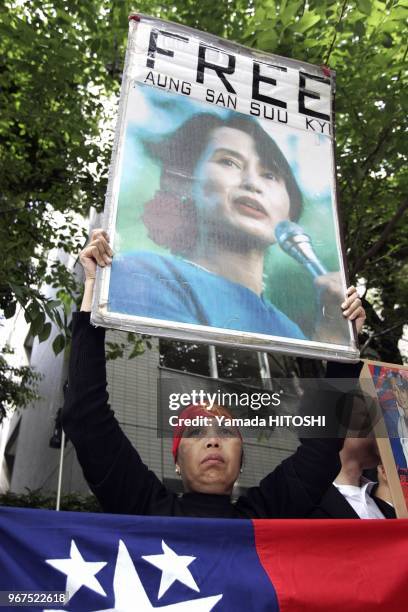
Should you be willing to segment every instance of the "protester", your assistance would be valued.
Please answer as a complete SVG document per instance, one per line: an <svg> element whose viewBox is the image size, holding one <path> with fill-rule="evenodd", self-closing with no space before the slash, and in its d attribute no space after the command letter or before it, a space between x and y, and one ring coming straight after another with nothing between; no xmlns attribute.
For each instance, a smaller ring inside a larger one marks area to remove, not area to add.
<svg viewBox="0 0 408 612"><path fill-rule="evenodd" d="M363 476L363 470L370 470L379 466L380 460L377 444L372 436L362 437L347 437L340 453L341 469L333 483L326 492L318 506L313 512L310 518L351 518L372 519L395 518L396 514L392 506L383 499L386 494L386 484L382 478L381 488L374 482Z"/></svg>
<svg viewBox="0 0 408 612"><path fill-rule="evenodd" d="M373 487L372 495L375 495L376 498L381 500L389 506L393 507L393 502L391 493L387 477L384 466L380 463L377 467L377 479L378 483Z"/></svg>
<svg viewBox="0 0 408 612"><path fill-rule="evenodd" d="M108 405L104 345L105 329L93 327L90 323L90 315L97 263L103 267L110 264L113 255L107 234L101 230L94 230L89 245L81 253L80 260L85 270L85 286L81 312L74 314L68 389L63 415L64 429L74 445L86 479L105 511L119 513L155 515L242 518L305 517L313 510L340 469L339 452L343 443L341 439L304 439L294 454L284 461L255 487L251 489L235 503L230 502L232 487L238 477L242 458L242 440L238 432L224 436L211 424L204 435L194 435L189 428L175 429L174 454L187 491L181 498L166 489L157 477L143 464L139 455L125 436ZM351 287L342 306L344 317L355 321L359 332L366 316L355 289ZM328 377L344 376L349 378L358 375L361 365L328 363ZM203 410L203 407L194 407L190 410Z"/></svg>

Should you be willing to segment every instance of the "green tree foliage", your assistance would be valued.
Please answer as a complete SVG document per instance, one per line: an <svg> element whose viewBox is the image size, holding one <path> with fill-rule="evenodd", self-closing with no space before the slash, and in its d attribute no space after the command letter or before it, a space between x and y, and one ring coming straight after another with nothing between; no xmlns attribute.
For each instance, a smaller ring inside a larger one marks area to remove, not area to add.
<svg viewBox="0 0 408 612"><path fill-rule="evenodd" d="M337 115L337 168L343 229L351 280L365 279L367 288L364 302L367 312L367 334L363 345L366 352L386 361L401 362L398 343L408 319L408 256L406 215L408 204L407 193L408 181L406 173L407 151L403 138L407 113L407 97L403 95L405 62L407 56L406 33L408 13L408 3L404 1L376 0L339 1L333 0L284 0L277 2L268 0L258 2L244 34L244 42L275 53L326 65L336 71L337 85L336 107Z"/></svg>
<svg viewBox="0 0 408 612"><path fill-rule="evenodd" d="M79 219L93 207L100 211L103 205L112 137L106 129L110 119L102 100L117 100L127 35L127 16L136 7L126 0L55 0L0 1L0 185L0 239L3 249L0 261L0 307L7 318L13 315L17 305L23 306L32 335L46 341L53 322L63 330L54 342L55 353L64 349L67 331L67 314L78 295L77 283L66 265L49 257L58 249L75 254L86 239ZM408 279L403 221L407 206L404 168L406 160L402 120L407 115L403 95L403 67L407 52L403 42L408 10L406 0L249 0L228 0L219 3L212 0L165 0L159 3L144 1L137 3L137 11L186 24L267 51L329 66L337 72L337 126L339 190L347 252L352 280L367 280L366 305L368 312L366 348L375 350L380 359L397 362L401 359L397 346L407 315ZM39 289L44 282L56 288L58 300L45 299Z"/></svg>
<svg viewBox="0 0 408 612"><path fill-rule="evenodd" d="M35 388L36 384L40 378L39 374L35 372L29 367L25 366L17 368L10 365L7 359L7 355L12 354L13 350L6 345L0 355L0 423L7 413L7 407L12 405L20 407L24 407L38 398Z"/></svg>

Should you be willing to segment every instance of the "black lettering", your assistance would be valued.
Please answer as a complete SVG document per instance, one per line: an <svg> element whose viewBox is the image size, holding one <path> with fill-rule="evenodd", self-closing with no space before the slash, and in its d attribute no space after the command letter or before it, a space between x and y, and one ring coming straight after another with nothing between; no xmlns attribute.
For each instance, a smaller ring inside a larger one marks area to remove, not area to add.
<svg viewBox="0 0 408 612"><path fill-rule="evenodd" d="M298 102L299 112L313 117L323 119L330 122L330 116L326 114L311 110L306 108L305 103L305 98L315 99L316 100L320 99L320 95L316 92L306 89L306 78L314 80L325 84L330 87L330 79L325 78L305 73L299 72L299 85Z"/></svg>
<svg viewBox="0 0 408 612"><path fill-rule="evenodd" d="M177 92L179 91L180 81L178 80L176 80L170 77L169 90L174 90Z"/></svg>
<svg viewBox="0 0 408 612"><path fill-rule="evenodd" d="M276 79L269 77L260 74L260 64L254 61L253 68L252 96L252 98L257 100L283 108L287 109L287 104L282 101L260 93L259 88L260 81L271 85L276 86ZM284 69L286 72L287 70L285 67Z"/></svg>
<svg viewBox="0 0 408 612"><path fill-rule="evenodd" d="M227 54L224 52L212 47L205 47L200 42L198 57L197 73L196 82L203 84L204 82L204 74L206 69L214 70L229 93L236 94L236 92L225 76L225 74L233 74L235 70L235 56ZM217 65L206 61L205 57L207 49L212 49L222 53L228 57L228 66L226 67Z"/></svg>
<svg viewBox="0 0 408 612"><path fill-rule="evenodd" d="M146 66L153 69L155 64L155 59L156 53L166 56L171 57L175 56L173 51L160 48L157 45L157 39L159 33L170 38L176 39L188 43L188 38L167 31L159 30L152 28L150 35L148 53L147 52L148 57L146 62Z"/></svg>
<svg viewBox="0 0 408 612"><path fill-rule="evenodd" d="M191 91L191 83L170 77L161 73L156 73L156 80L153 72L151 70L144 79L144 83L148 83L155 86L171 91L173 90L177 92L181 89L181 93L186 95L190 95Z"/></svg>
<svg viewBox="0 0 408 612"><path fill-rule="evenodd" d="M278 121L282 123L288 123L288 115L287 111L281 111L279 108L278 110Z"/></svg>
<svg viewBox="0 0 408 612"><path fill-rule="evenodd" d="M210 89L207 89L206 94L206 101L213 102L214 102L215 98L215 94L214 90Z"/></svg>
<svg viewBox="0 0 408 612"><path fill-rule="evenodd" d="M220 104L225 107L226 106L224 96L222 93L219 93L215 102L216 104Z"/></svg>
<svg viewBox="0 0 408 612"><path fill-rule="evenodd" d="M206 101L211 102L217 105L221 105L228 108L232 108L236 109L237 98L229 95L227 96L220 92L216 92L213 90L208 88L206 91Z"/></svg>
<svg viewBox="0 0 408 612"><path fill-rule="evenodd" d="M228 95L227 103L227 107L229 108L233 107L232 108L236 109L237 99L236 97L233 98L232 96Z"/></svg>
<svg viewBox="0 0 408 612"><path fill-rule="evenodd" d="M158 72L157 79L157 86L159 87L166 88L167 86L167 75L164 75L164 76L159 73Z"/></svg>
<svg viewBox="0 0 408 612"><path fill-rule="evenodd" d="M150 71L144 80L144 83L151 81L151 84L154 85L155 85L154 76L152 71Z"/></svg>
<svg viewBox="0 0 408 612"><path fill-rule="evenodd" d="M272 107L263 105L263 117L266 119L272 120L274 119L275 109Z"/></svg>
<svg viewBox="0 0 408 612"><path fill-rule="evenodd" d="M260 116L260 105L256 102L251 102L250 107L250 114L256 116Z"/></svg>
<svg viewBox="0 0 408 612"><path fill-rule="evenodd" d="M313 119L306 118L306 129L311 129L312 131L316 131L313 126L311 122L315 120Z"/></svg>
<svg viewBox="0 0 408 612"><path fill-rule="evenodd" d="M327 126L329 135L330 133L330 124L329 124L326 122L320 122L317 118L316 120L319 125L321 129L321 132L322 134L326 132L325 131L326 126Z"/></svg>

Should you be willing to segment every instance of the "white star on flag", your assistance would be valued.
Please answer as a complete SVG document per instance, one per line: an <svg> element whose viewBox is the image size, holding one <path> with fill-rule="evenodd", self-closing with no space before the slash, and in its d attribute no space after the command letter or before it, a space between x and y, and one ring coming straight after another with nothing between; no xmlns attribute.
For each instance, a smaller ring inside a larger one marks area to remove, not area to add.
<svg viewBox="0 0 408 612"><path fill-rule="evenodd" d="M153 606L148 597L124 542L120 540L113 584L115 597L115 603L114 608L96 611L97 612L136 612L150 612L153 610L157 610L165 612L210 612L216 604L223 596L222 594L174 603L162 606Z"/></svg>
<svg viewBox="0 0 408 612"><path fill-rule="evenodd" d="M164 554L142 556L142 558L162 571L162 575L158 595L159 600L163 596L173 583L177 580L188 587L198 592L200 591L188 567L196 558L192 556L187 556L177 555L162 539L162 549Z"/></svg>
<svg viewBox="0 0 408 612"><path fill-rule="evenodd" d="M115 574L113 578L113 590L115 597L114 607L101 610L96 610L93 612L136 612L152 612L152 610L158 610L164 612L210 612L223 596L222 593L208 597L200 597L196 599L190 599L186 601L181 601L163 606L152 606L124 542L119 539L119 545L118 556L116 561ZM68 612L67 608L57 610L54 608L52 612ZM43 612L51 612L50 608Z"/></svg>
<svg viewBox="0 0 408 612"><path fill-rule="evenodd" d="M64 589L68 592L70 600L83 585L99 594L106 596L105 592L99 581L95 578L95 574L99 572L106 564L106 562L88 562L84 560L76 545L74 540L71 540L70 558L60 559L47 559L46 562L61 572L67 575L66 588Z"/></svg>
<svg viewBox="0 0 408 612"><path fill-rule="evenodd" d="M153 606L151 603L124 542L120 540L113 582L113 589L115 598L114 607L98 610L93 612L151 612L154 610L165 612L211 612L215 606L222 598L223 594L216 595L178 602L162 606ZM69 612L65 609L44 610L44 612Z"/></svg>

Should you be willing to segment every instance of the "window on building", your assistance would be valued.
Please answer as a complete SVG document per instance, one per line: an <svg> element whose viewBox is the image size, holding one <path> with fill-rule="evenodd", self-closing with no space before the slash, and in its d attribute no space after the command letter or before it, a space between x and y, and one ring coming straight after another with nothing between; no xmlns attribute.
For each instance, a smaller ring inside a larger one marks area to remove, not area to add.
<svg viewBox="0 0 408 612"><path fill-rule="evenodd" d="M160 339L160 365L165 368L206 376L210 376L210 348L208 344L186 343L169 339ZM236 379L251 385L259 385L261 381L260 365L257 352L223 346L215 347L218 379Z"/></svg>
<svg viewBox="0 0 408 612"><path fill-rule="evenodd" d="M160 339L160 366L167 368L206 376L210 376L209 363L209 356L208 345L203 344L187 343L176 341L169 339Z"/></svg>

